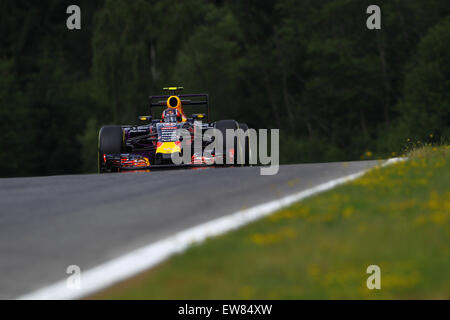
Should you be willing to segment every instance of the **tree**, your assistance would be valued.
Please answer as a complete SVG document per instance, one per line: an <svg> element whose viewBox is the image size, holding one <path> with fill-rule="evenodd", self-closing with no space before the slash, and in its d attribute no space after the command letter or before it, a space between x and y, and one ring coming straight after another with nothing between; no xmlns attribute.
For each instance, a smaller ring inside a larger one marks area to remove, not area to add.
<svg viewBox="0 0 450 320"><path fill-rule="evenodd" d="M0 159L0 176L5 176L22 175L28 173L27 168L28 164L26 142L25 136L31 133L27 124L29 116L26 104L27 102L23 93L20 89L19 84L14 71L15 65L13 59L0 59L0 129Z"/></svg>
<svg viewBox="0 0 450 320"><path fill-rule="evenodd" d="M416 53L408 65L407 71L405 75L404 93L404 97L397 110L402 114L402 118L409 129L409 133L420 139L422 139L432 133L438 133L447 138L450 136L450 16L447 16L428 31L418 44Z"/></svg>

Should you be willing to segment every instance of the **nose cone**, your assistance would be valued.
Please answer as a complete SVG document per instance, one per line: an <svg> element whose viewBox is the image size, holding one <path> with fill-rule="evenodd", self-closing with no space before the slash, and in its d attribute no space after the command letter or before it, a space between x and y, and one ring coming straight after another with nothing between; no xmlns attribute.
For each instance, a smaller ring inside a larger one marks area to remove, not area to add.
<svg viewBox="0 0 450 320"><path fill-rule="evenodd" d="M181 152L181 147L179 142L160 142L157 144L157 148L156 153L163 154L168 154L177 153Z"/></svg>

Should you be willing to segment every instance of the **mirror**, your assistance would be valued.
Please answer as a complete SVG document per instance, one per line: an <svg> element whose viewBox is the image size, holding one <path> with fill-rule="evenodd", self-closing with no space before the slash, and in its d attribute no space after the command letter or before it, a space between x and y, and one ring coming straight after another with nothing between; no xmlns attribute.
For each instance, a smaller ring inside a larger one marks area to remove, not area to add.
<svg viewBox="0 0 450 320"><path fill-rule="evenodd" d="M199 120L197 119L201 120L204 119L206 115L204 114L192 114L192 118L195 120Z"/></svg>
<svg viewBox="0 0 450 320"><path fill-rule="evenodd" d="M152 116L146 115L144 116L139 116L139 120L144 121L150 121L152 118Z"/></svg>

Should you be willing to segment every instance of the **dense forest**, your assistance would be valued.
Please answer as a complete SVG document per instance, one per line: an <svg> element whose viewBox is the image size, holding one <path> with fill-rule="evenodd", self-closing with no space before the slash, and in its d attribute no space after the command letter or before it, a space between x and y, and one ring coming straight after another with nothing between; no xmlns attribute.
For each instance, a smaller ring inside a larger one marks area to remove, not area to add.
<svg viewBox="0 0 450 320"><path fill-rule="evenodd" d="M102 1L28 0L1 0L0 6L0 177L95 172L98 129L105 124L137 123L137 115L148 114L148 95L161 93L161 88L168 85L183 85L186 92L209 92L213 119L234 118L255 128L280 128L281 158L283 163L296 162L348 160L397 154L409 143L440 142L450 135L450 5L448 0L380 0L375 3L381 7L381 30L368 30L366 8L375 1L355 0L281 0L273 1L251 0L210 1L204 0L106 0ZM71 3L81 7L81 30L68 30L66 9Z"/></svg>

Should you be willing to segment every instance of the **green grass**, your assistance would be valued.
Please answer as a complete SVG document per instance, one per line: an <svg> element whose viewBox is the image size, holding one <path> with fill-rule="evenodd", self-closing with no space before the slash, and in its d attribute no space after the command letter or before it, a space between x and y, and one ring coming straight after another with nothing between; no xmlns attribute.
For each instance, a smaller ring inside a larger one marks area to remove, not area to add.
<svg viewBox="0 0 450 320"><path fill-rule="evenodd" d="M268 217L231 233L209 240L178 255L150 271L107 290L94 297L105 299L336 299L423 298L427 299L450 298L450 147L426 148L414 153L409 161L374 170L353 182L295 204ZM366 286L366 267L373 264L381 267L381 290L369 290Z"/></svg>

